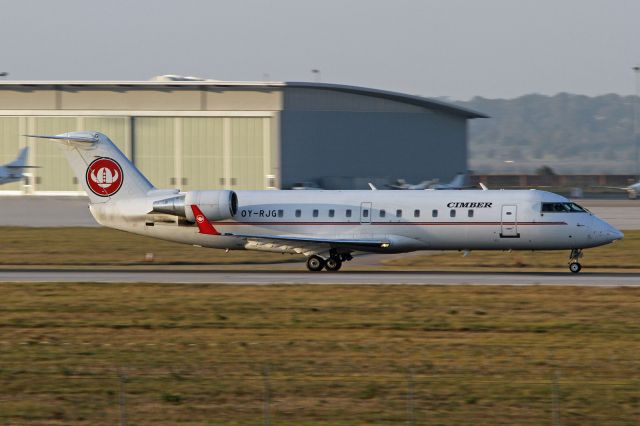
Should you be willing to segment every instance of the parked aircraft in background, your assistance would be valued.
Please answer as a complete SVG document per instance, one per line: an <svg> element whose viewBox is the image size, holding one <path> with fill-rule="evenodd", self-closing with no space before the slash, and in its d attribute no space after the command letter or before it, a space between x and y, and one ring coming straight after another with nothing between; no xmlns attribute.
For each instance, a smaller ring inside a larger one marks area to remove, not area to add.
<svg viewBox="0 0 640 426"><path fill-rule="evenodd" d="M100 224L129 232L187 244L230 250L257 250L305 255L309 271L336 271L357 252L398 253L420 250L570 250L570 271L579 272L582 249L607 244L624 237L621 232L576 204L557 194L535 190L351 191L266 191L200 190L181 192L177 189L156 189L105 135L95 132L73 132L54 136L32 135L61 142L67 159L89 197L91 213Z"/></svg>
<svg viewBox="0 0 640 426"><path fill-rule="evenodd" d="M439 179L426 180L417 184L410 184L402 179L398 179L396 184L391 184L387 185L388 188L398 190L418 190L433 189L437 190L450 189L462 189L467 188L465 185L466 175L464 172L456 175L452 181L448 183L439 183Z"/></svg>
<svg viewBox="0 0 640 426"><path fill-rule="evenodd" d="M423 190L428 188L429 186L438 182L437 179L423 181L417 184L411 184L407 183L404 179L397 179L396 184L391 184L385 185L389 188L395 190Z"/></svg>
<svg viewBox="0 0 640 426"><path fill-rule="evenodd" d="M619 187L601 186L597 186L597 188L611 189L615 190L626 191L628 194L628 198L631 199L636 199L638 198L638 194L640 194L640 181L625 187Z"/></svg>
<svg viewBox="0 0 640 426"><path fill-rule="evenodd" d="M21 181L25 177L23 173L25 168L32 168L32 166L26 166L27 159L28 155L28 147L23 147L20 151L17 158L13 161L4 165L0 166L0 184L5 184L7 183Z"/></svg>
<svg viewBox="0 0 640 426"><path fill-rule="evenodd" d="M292 185L291 189L294 190L320 190L323 189L316 184L317 183L312 182L297 182Z"/></svg>

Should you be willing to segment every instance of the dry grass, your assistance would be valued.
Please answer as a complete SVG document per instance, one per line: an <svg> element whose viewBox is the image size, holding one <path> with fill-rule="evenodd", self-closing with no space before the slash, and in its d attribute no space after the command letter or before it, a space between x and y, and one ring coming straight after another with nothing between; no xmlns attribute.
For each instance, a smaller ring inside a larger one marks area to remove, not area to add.
<svg viewBox="0 0 640 426"><path fill-rule="evenodd" d="M3 242L0 246L0 268L35 268L41 266L52 268L94 268L173 269L222 269L226 266L236 268L240 267L261 268L274 268L273 263L280 263L287 267L286 263L293 262L296 269L303 270L304 257L252 251L234 251L226 253L222 250L201 248L144 237L106 228L38 228L0 227ZM567 271L568 251L539 252L521 251L508 252L498 251L475 251L469 256L464 258L460 252L441 252L418 255L411 254L403 258L386 261L381 257L382 264L362 267L346 263L345 270L371 269L382 270L476 270L480 271L497 270L544 270ZM627 272L640 270L638 255L640 251L640 231L627 231L623 240L603 247L585 250L585 256L582 262L586 270L621 270ZM145 261L146 253L154 253L154 262Z"/></svg>
<svg viewBox="0 0 640 426"><path fill-rule="evenodd" d="M174 266L201 267L222 265L255 264L294 261L302 261L303 257L261 252L245 251L234 251L227 253L223 250L210 249L175 243L137 235L107 228L39 228L1 227L2 244L0 246L0 265L33 265L69 267L96 266L102 267L115 266L137 267L147 265L154 267L170 265ZM145 259L146 253L153 253L154 257L153 263Z"/></svg>
<svg viewBox="0 0 640 426"><path fill-rule="evenodd" d="M640 411L640 324L640 289L618 289L559 287L317 286L263 286L112 284L1 284L0 289L0 424L73 425L118 424L119 368L123 375L129 425L175 424L260 424L263 420L265 386L270 390L270 423L290 425L403 424L413 417L417 424L551 424L554 393L562 425L636 424Z"/></svg>

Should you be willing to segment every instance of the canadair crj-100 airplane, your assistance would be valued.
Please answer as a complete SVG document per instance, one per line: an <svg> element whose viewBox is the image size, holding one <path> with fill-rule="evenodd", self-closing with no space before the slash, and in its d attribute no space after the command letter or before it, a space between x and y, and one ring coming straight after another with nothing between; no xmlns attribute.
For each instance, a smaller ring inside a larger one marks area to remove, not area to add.
<svg viewBox="0 0 640 426"><path fill-rule="evenodd" d="M90 199L90 210L96 221L105 226L142 235L193 245L230 250L257 250L305 255L309 271L336 271L356 252L397 253L428 250L570 250L570 271L579 272L581 268L579 261L583 249L607 244L624 237L621 232L568 199L552 193L534 190L359 191L252 191L204 190L181 192L176 189L156 189L105 135L95 132L73 132L54 136L30 135L61 142L68 160Z"/></svg>

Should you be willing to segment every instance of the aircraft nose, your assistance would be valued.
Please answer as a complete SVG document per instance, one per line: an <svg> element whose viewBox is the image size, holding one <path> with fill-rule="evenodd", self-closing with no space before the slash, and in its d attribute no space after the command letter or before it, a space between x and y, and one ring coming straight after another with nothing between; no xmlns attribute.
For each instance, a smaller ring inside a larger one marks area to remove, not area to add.
<svg viewBox="0 0 640 426"><path fill-rule="evenodd" d="M610 225L606 222L602 220L603 227L602 232L605 238L610 242L618 240L621 240L624 236L624 235L620 230L615 227Z"/></svg>
<svg viewBox="0 0 640 426"><path fill-rule="evenodd" d="M598 226L596 226L597 234L599 234L601 240L605 243L609 243L618 240L623 239L624 235L621 231L616 228L603 220L597 219Z"/></svg>
<svg viewBox="0 0 640 426"><path fill-rule="evenodd" d="M614 240L619 240L623 238L624 236L623 232L613 227L612 226L610 232L609 230L609 234L612 238L612 242Z"/></svg>

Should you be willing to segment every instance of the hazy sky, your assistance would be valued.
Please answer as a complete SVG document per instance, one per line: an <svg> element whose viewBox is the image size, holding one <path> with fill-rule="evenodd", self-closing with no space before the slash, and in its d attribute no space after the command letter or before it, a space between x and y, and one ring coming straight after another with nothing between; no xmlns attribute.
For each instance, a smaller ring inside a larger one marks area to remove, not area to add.
<svg viewBox="0 0 640 426"><path fill-rule="evenodd" d="M608 93L634 94L633 65L640 63L640 0L609 0L341 0L219 1L71 0L0 0L0 71L8 71L12 80L144 80L159 74L193 75L226 80L314 81L311 69L321 69L321 81L375 87L428 96L448 96L459 100L477 96L510 98L533 92L548 94L566 92L593 95Z"/></svg>

